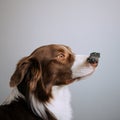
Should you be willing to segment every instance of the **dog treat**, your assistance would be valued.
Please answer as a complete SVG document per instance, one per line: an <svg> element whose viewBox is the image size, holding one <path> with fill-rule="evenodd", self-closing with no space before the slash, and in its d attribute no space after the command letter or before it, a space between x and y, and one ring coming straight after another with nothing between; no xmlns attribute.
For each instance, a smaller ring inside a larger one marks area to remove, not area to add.
<svg viewBox="0 0 120 120"><path fill-rule="evenodd" d="M88 62L94 64L94 63L98 63L98 58L100 58L100 53L94 52L92 53L91 53L87 60Z"/></svg>
<svg viewBox="0 0 120 120"><path fill-rule="evenodd" d="M96 57L100 58L100 53L94 52L90 54L90 57Z"/></svg>

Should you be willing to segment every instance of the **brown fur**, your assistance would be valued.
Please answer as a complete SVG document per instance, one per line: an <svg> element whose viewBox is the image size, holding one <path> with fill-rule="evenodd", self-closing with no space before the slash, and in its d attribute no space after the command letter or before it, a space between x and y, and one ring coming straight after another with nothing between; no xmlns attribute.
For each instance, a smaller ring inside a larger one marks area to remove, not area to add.
<svg viewBox="0 0 120 120"><path fill-rule="evenodd" d="M11 104L6 105L2 105L0 108L0 119L5 120L47 120L57 120L54 114L49 111L46 107L45 105L48 101L49 104L51 98L53 98L52 93L52 87L56 85L59 86L63 85L67 85L73 82L80 77L74 78L72 78L72 71L71 69L73 64L75 60L75 55L74 55L69 47L64 45L57 45L54 44L45 46L38 48L29 55L21 59L18 63L15 71L11 77L10 82L10 86L13 87L17 87L18 91L25 97L25 99L21 98L16 98L19 100L15 101L15 100L10 103ZM43 104L44 106L45 114L47 117L37 114L31 106L30 95L34 95L35 99L36 100ZM93 55L91 56L93 57L89 57L89 63L86 59L86 65L90 64L94 67L96 67L98 63L98 58L97 61Z"/></svg>
<svg viewBox="0 0 120 120"><path fill-rule="evenodd" d="M51 45L47 46L44 46L37 49L30 55L20 60L18 63L15 71L11 78L10 82L10 86L13 87L19 85L20 87L20 83L24 80L24 82L26 81L29 87L28 89L32 92L34 92L38 98L45 100L45 101L49 99L50 95L52 97L51 93L51 89L53 85L61 85L68 84L72 82L72 74L70 69L73 63L74 59L74 55L69 47L62 45ZM38 91L42 91L41 93L40 95Z"/></svg>

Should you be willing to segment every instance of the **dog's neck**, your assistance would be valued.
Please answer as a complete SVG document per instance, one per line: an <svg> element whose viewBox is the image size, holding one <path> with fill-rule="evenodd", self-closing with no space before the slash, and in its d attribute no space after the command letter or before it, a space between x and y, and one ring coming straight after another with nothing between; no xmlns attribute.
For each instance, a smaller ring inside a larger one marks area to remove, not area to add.
<svg viewBox="0 0 120 120"><path fill-rule="evenodd" d="M34 95L35 94L30 94L29 97L29 103L32 110L35 115L40 117L46 120L50 120L48 119L51 118L56 118L52 120L71 120L71 116L72 116L71 112L70 99L70 94L69 90L67 86L55 86L52 88L52 92L53 98L51 98L49 102L44 102L44 103L39 101ZM22 92L21 94L16 86L12 91L9 97L5 100L3 104L9 104L13 101L18 101L19 103L19 98L21 98L25 100L27 99L22 95ZM48 116L49 114L49 117Z"/></svg>
<svg viewBox="0 0 120 120"><path fill-rule="evenodd" d="M72 116L72 111L70 103L71 101L71 96L68 86L64 86L58 87L60 86L56 86L52 88L53 99L51 99L50 103L47 104L47 108L54 113L58 120L71 120Z"/></svg>
<svg viewBox="0 0 120 120"><path fill-rule="evenodd" d="M31 94L30 97L30 101L31 107L33 111L35 114L40 116L46 120L48 120L46 113L46 108L49 112L50 111L51 114L57 118L57 120L71 120L71 115L72 117L71 111L70 100L71 96L70 98L70 93L68 87L64 86L58 87L60 86L55 86L52 88L52 92L53 98L48 102L44 103L38 102L40 101L36 99L34 95Z"/></svg>

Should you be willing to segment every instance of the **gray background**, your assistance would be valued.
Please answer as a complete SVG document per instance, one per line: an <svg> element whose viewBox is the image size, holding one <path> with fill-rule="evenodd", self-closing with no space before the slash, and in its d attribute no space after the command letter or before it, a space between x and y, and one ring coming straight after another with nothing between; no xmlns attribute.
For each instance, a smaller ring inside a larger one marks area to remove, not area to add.
<svg viewBox="0 0 120 120"><path fill-rule="evenodd" d="M56 43L65 44L71 47L75 53L80 54L89 54L90 52L97 51L101 53L101 57L99 66L94 74L89 78L80 82L72 84L70 87L72 94L72 103L74 120L120 120L120 56L119 50L120 42L120 0L0 0L0 104L9 94L11 89L9 87L9 80L11 76L14 71L16 63L23 57L30 54L33 50L39 46L47 44Z"/></svg>

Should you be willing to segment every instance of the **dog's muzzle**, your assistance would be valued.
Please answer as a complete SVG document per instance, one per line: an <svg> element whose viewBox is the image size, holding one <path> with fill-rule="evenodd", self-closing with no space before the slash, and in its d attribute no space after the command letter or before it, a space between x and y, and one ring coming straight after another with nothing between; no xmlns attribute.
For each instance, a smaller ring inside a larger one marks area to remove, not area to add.
<svg viewBox="0 0 120 120"><path fill-rule="evenodd" d="M71 71L72 69L72 75L73 79L76 78L81 78L91 75L95 70L95 69L98 65L100 54L101 53L94 52L89 55L90 56L84 55L76 55L75 57L75 61L73 65Z"/></svg>

